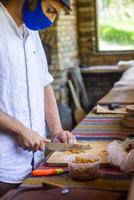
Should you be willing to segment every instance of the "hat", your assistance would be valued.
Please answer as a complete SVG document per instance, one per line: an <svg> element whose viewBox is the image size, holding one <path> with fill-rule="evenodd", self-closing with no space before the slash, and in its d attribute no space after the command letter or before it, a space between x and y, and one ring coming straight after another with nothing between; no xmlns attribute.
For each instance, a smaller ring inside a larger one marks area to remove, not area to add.
<svg viewBox="0 0 134 200"><path fill-rule="evenodd" d="M71 9L71 7L70 0L60 0L70 11Z"/></svg>

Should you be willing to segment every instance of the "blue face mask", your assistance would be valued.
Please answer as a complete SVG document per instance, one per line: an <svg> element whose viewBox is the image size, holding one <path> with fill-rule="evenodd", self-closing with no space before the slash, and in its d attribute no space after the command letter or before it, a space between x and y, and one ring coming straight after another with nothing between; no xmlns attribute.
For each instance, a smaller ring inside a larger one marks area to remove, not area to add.
<svg viewBox="0 0 134 200"><path fill-rule="evenodd" d="M41 0L38 0L38 2L36 8L32 11L29 10L28 5L28 0L25 0L25 1L23 9L23 20L25 24L29 29L34 30L42 30L51 26L52 26L53 22L45 15L42 9Z"/></svg>

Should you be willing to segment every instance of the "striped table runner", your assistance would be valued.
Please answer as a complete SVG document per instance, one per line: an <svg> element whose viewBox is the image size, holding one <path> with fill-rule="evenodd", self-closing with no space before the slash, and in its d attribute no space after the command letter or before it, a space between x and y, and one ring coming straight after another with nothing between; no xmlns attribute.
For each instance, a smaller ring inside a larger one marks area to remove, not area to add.
<svg viewBox="0 0 134 200"><path fill-rule="evenodd" d="M103 139L109 140L109 139L113 140L114 139L124 139L129 136L133 136L134 134L134 129L125 127L122 124L123 115L119 114L88 114L82 121L72 132L78 138L84 138L85 141L85 138L96 140Z"/></svg>

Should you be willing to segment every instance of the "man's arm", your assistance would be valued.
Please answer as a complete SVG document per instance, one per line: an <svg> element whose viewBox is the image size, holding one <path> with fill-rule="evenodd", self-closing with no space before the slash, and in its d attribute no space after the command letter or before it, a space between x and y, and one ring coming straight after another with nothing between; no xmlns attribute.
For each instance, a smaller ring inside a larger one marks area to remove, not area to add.
<svg viewBox="0 0 134 200"><path fill-rule="evenodd" d="M63 130L60 119L59 114L55 97L53 90L51 85L49 83L49 85L45 87L44 92L45 111L45 119L48 126L50 132L53 138L55 138L56 141L61 142L70 143L74 143L76 140L74 136L68 131Z"/></svg>
<svg viewBox="0 0 134 200"><path fill-rule="evenodd" d="M28 128L22 123L16 119L1 111L0 112L0 130L5 134L9 134L13 137L15 138L22 148L27 150L32 151L43 150L45 147L45 142L49 142L49 140L43 138L36 132Z"/></svg>

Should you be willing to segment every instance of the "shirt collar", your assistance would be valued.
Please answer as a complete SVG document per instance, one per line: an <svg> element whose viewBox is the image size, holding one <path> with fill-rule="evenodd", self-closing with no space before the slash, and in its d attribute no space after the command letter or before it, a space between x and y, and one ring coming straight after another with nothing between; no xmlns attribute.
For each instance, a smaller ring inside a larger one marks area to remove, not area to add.
<svg viewBox="0 0 134 200"><path fill-rule="evenodd" d="M0 7L3 12L4 18L5 16L7 20L9 25L10 25L18 36L22 38L23 37L19 27L18 27L16 23L5 7L4 7L2 3L0 1ZM26 28L25 24L21 25L24 27L24 35L28 35L27 36L29 35L29 31L27 27Z"/></svg>

